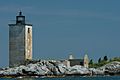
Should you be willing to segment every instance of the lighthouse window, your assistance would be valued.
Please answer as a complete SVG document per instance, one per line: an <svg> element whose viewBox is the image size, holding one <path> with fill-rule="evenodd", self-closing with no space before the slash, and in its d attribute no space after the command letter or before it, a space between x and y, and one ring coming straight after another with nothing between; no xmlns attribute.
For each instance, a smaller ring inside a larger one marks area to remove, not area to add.
<svg viewBox="0 0 120 80"><path fill-rule="evenodd" d="M28 28L28 33L30 33L30 28Z"/></svg>

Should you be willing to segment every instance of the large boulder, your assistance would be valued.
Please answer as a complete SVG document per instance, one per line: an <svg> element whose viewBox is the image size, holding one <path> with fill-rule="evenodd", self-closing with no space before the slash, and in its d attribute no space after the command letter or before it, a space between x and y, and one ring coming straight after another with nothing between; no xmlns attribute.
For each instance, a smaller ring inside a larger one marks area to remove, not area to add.
<svg viewBox="0 0 120 80"><path fill-rule="evenodd" d="M66 71L66 74L72 74L85 75L90 74L90 73L89 69L79 65L74 66L70 67L67 69L69 71Z"/></svg>
<svg viewBox="0 0 120 80"><path fill-rule="evenodd" d="M110 75L114 74L112 75L116 74L120 74L120 62L116 61L109 63L97 69L104 71L106 75L107 74L112 74Z"/></svg>

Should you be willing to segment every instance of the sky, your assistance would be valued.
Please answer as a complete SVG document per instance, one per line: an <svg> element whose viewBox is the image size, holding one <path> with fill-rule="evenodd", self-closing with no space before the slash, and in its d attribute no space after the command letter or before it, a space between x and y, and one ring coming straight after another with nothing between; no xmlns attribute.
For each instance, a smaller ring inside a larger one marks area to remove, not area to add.
<svg viewBox="0 0 120 80"><path fill-rule="evenodd" d="M14 23L16 15L18 15L18 12L21 10L26 17L26 22L29 23L33 24L33 59L68 59L68 55L72 53L75 58L83 58L85 54L88 54L89 58L95 60L93 61L97 61L100 57L108 56L108 58L116 57L120 56L120 0L0 0L0 67L7 67L9 64L9 35L8 37L9 29L8 24L10 23Z"/></svg>

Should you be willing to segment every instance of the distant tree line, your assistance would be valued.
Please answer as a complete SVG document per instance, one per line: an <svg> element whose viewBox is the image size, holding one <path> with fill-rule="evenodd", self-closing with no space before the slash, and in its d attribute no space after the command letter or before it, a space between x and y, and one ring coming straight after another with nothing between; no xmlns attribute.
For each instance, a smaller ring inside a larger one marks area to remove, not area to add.
<svg viewBox="0 0 120 80"><path fill-rule="evenodd" d="M104 56L103 59L100 57L97 62L94 62L92 58L89 63L89 67L93 68L97 68L102 66L108 63L115 61L120 61L120 57L115 57L111 59L107 59L109 58L106 56Z"/></svg>

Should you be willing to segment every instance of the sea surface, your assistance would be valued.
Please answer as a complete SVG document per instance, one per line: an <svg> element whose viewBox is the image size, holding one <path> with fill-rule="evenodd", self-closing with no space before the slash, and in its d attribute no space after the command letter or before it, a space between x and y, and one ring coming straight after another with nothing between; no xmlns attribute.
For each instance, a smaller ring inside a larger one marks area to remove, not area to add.
<svg viewBox="0 0 120 80"><path fill-rule="evenodd" d="M0 78L0 80L120 80L120 76L108 76L104 77L71 77L57 78L9 78L11 79L7 78Z"/></svg>

